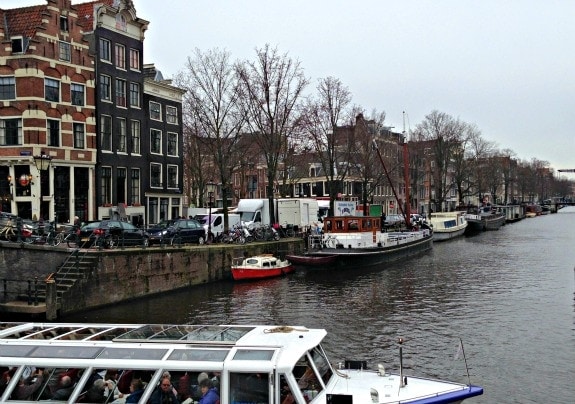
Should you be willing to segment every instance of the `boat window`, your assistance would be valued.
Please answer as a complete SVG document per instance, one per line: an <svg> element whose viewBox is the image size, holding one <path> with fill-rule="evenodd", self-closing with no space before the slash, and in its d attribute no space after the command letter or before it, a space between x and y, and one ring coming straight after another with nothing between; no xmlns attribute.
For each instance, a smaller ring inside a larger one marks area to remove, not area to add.
<svg viewBox="0 0 575 404"><path fill-rule="evenodd" d="M263 360L267 361L271 360L275 352L274 350L251 350L241 349L236 352L232 360Z"/></svg>
<svg viewBox="0 0 575 404"><path fill-rule="evenodd" d="M311 401L317 394L323 390L323 385L316 373L315 364L312 367L312 362L306 353L298 361L293 370L294 377L296 378L299 388L307 401Z"/></svg>
<svg viewBox="0 0 575 404"><path fill-rule="evenodd" d="M230 372L229 384L230 394L230 403L253 403L262 404L269 403L269 391L270 385L269 376L266 372L260 373L255 372L249 373L242 373Z"/></svg>
<svg viewBox="0 0 575 404"><path fill-rule="evenodd" d="M210 350L188 349L176 349L169 355L168 360L181 361L200 361L219 362L223 362L227 356L230 350Z"/></svg>
<svg viewBox="0 0 575 404"><path fill-rule="evenodd" d="M122 348L106 348L98 355L98 359L124 359L147 360L158 360L163 358L168 351L167 349L144 349Z"/></svg>
<svg viewBox="0 0 575 404"><path fill-rule="evenodd" d="M234 343L254 328L245 325L245 327L239 326L232 327L222 326L208 326L186 325L171 326L153 325L147 325L133 330L115 339L117 340L126 341L142 342L142 340L149 341L158 341L165 342L165 341L186 343L195 342L219 342Z"/></svg>
<svg viewBox="0 0 575 404"><path fill-rule="evenodd" d="M333 372L328 359L326 355L321 346L317 346L319 347L314 348L310 353L312 359L318 372L319 372L320 376L326 386L333 373Z"/></svg>
<svg viewBox="0 0 575 404"><path fill-rule="evenodd" d="M291 388L288 383L286 379L285 375L281 374L279 378L279 389L280 399L279 403L295 403L294 395Z"/></svg>
<svg viewBox="0 0 575 404"><path fill-rule="evenodd" d="M248 263L246 264L257 264L258 262L258 260L254 259L249 259L245 261Z"/></svg>
<svg viewBox="0 0 575 404"><path fill-rule="evenodd" d="M7 346L2 345L0 348L0 357L26 357L36 347L27 345L23 346L17 346L13 345Z"/></svg>
<svg viewBox="0 0 575 404"><path fill-rule="evenodd" d="M72 346L71 346L38 346L37 348L28 354L28 357L41 358L68 358L89 359L96 358L103 348L101 347Z"/></svg>

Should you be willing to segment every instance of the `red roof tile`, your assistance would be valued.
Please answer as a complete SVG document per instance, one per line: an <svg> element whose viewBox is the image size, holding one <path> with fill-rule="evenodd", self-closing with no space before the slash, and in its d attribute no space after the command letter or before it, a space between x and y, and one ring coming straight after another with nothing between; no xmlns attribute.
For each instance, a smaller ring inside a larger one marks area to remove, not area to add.
<svg viewBox="0 0 575 404"><path fill-rule="evenodd" d="M31 37L35 36L36 32L42 25L42 18L43 12L47 12L47 5L41 5L39 6L34 6L3 10L4 14L3 22L6 37L8 38L21 35L25 37Z"/></svg>
<svg viewBox="0 0 575 404"><path fill-rule="evenodd" d="M115 0L97 0L95 1L91 1L86 3L82 3L74 5L77 12L78 18L78 23L82 25L86 32L93 31L94 15L94 5L101 5L112 6Z"/></svg>

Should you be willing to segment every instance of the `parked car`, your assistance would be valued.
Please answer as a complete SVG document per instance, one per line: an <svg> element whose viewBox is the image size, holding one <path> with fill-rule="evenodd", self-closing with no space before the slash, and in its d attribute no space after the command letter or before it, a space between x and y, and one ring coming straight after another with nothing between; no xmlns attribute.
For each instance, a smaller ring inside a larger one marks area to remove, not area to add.
<svg viewBox="0 0 575 404"><path fill-rule="evenodd" d="M89 248L98 240L105 240L101 246L107 248L114 248L118 246L149 246L149 238L147 232L128 222L116 220L103 220L101 221L96 221L85 224L79 229L80 246L84 248Z"/></svg>
<svg viewBox="0 0 575 404"><path fill-rule="evenodd" d="M176 238L180 244L193 243L204 244L206 240L206 232L203 225L195 219L177 219L173 225L167 228L164 237L168 239L170 244L174 243Z"/></svg>
<svg viewBox="0 0 575 404"><path fill-rule="evenodd" d="M404 218L402 215L398 214L389 214L391 215L387 215L384 221L384 227L386 228L397 227L401 227L405 222Z"/></svg>

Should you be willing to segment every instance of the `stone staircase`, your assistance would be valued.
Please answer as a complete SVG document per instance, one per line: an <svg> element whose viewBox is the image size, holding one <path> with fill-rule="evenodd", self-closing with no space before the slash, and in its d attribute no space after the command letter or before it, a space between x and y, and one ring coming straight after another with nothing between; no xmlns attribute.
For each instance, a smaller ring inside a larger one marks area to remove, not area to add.
<svg viewBox="0 0 575 404"><path fill-rule="evenodd" d="M59 310L62 303L62 296L79 281L85 278L90 271L98 265L99 255L97 251L83 250L78 249L73 251L62 264L58 267L56 272L50 275L45 281L52 280L56 283L57 306ZM33 299L39 304L45 304L46 300L46 282L40 282L37 286L37 292ZM29 296L19 296L19 300L28 300Z"/></svg>

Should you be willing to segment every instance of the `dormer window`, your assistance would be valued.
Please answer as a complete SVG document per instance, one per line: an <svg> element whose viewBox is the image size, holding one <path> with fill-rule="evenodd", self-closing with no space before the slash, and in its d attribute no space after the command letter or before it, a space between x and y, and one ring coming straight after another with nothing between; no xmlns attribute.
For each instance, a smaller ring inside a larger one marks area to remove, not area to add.
<svg viewBox="0 0 575 404"><path fill-rule="evenodd" d="M19 36L21 37L12 37L11 39L11 43L12 53L23 53L24 51L24 41L23 37Z"/></svg>

